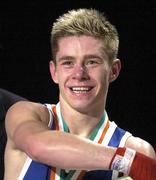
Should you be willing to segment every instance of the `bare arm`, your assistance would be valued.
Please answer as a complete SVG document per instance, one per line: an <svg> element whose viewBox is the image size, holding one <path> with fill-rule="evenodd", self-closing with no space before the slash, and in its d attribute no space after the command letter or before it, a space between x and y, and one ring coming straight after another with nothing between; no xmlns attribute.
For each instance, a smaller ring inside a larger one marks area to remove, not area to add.
<svg viewBox="0 0 156 180"><path fill-rule="evenodd" d="M91 141L78 136L62 132L49 130L47 126L49 118L49 114L47 109L41 105L29 102L21 102L12 106L9 110L6 117L6 127L8 139L7 147L11 146L5 151L18 152L13 154L20 154L25 156L25 152L29 156L34 160L44 163L51 166L54 166L66 169L78 169L93 170L100 169L102 170L111 168L124 173L135 179L141 180L152 179L156 177L156 160L143 155L131 149L125 148L117 148L105 147L99 144L95 144ZM136 139L130 138L129 139L126 144L128 147L133 148L139 151L142 149L140 147L139 149L133 141ZM13 171L12 174L14 174L16 170L11 167L14 167L10 165L10 168L6 167L7 171L4 179L9 179L8 176L9 172ZM15 177L19 177L18 176L20 169L16 173ZM18 159L17 165L20 160ZM10 160L7 157L6 160ZM15 165L15 163L11 164Z"/></svg>
<svg viewBox="0 0 156 180"><path fill-rule="evenodd" d="M136 151L141 153L145 155L154 159L156 159L156 154L154 150L154 149L151 144L150 144L144 140L140 138L136 137L133 137L133 136L129 138L128 139L125 146L132 149L136 150Z"/></svg>
<svg viewBox="0 0 156 180"><path fill-rule="evenodd" d="M14 148L20 151L24 152L33 159L44 163L52 166L56 166L61 168L82 169L89 169L87 170L96 169L108 169L111 160L116 150L117 149L104 147L98 144L95 144L92 142L83 138L70 134L62 132L49 130L47 126L49 119L49 114L47 110L44 106L38 104L27 102L19 102L11 107L8 112L6 118L6 126L8 137L14 144Z"/></svg>

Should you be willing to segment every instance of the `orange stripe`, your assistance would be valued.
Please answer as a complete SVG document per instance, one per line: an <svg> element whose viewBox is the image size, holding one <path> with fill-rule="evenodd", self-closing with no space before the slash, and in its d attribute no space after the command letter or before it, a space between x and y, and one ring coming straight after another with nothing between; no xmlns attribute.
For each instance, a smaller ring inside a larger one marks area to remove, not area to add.
<svg viewBox="0 0 156 180"><path fill-rule="evenodd" d="M57 130L59 130L58 119L57 120L56 106L54 106L52 110L54 114L53 113L54 117L55 118L53 118L55 123L56 129ZM56 167L52 167L50 176L50 180L55 180L56 171Z"/></svg>
<svg viewBox="0 0 156 180"><path fill-rule="evenodd" d="M52 167L50 178L50 180L55 180L56 168L54 167Z"/></svg>
<svg viewBox="0 0 156 180"><path fill-rule="evenodd" d="M75 180L82 180L82 179L84 176L86 172L85 170L82 170L77 179Z"/></svg>
<svg viewBox="0 0 156 180"><path fill-rule="evenodd" d="M52 110L53 110L54 116L54 121L56 126L56 130L59 130L58 119L57 119L56 106L54 106Z"/></svg>
<svg viewBox="0 0 156 180"><path fill-rule="evenodd" d="M110 120L108 120L106 125L99 140L98 143L101 144L104 138L109 127L110 126L109 121Z"/></svg>

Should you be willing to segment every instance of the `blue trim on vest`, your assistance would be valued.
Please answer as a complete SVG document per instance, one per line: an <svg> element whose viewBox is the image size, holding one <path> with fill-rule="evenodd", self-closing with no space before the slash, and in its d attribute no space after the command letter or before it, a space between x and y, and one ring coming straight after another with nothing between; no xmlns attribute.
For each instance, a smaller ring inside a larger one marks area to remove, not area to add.
<svg viewBox="0 0 156 180"><path fill-rule="evenodd" d="M49 170L51 168L49 167L48 166L41 163L40 163L33 161L32 162L23 180L49 180L50 178Z"/></svg>
<svg viewBox="0 0 156 180"><path fill-rule="evenodd" d="M109 146L118 147L123 136L125 135L126 131L118 127L116 127L115 131L108 145Z"/></svg>
<svg viewBox="0 0 156 180"><path fill-rule="evenodd" d="M53 117L53 121L52 124L50 128L51 130L55 130L56 128L56 126L54 118Z"/></svg>
<svg viewBox="0 0 156 180"><path fill-rule="evenodd" d="M95 171L91 171L87 172L83 178L83 180L111 180L112 178L112 171L97 170Z"/></svg>

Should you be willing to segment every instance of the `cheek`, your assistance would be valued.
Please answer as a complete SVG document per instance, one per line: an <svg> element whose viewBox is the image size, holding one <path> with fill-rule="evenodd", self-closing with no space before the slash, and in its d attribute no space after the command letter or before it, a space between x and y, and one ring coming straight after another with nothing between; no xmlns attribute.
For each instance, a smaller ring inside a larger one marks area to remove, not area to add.
<svg viewBox="0 0 156 180"><path fill-rule="evenodd" d="M92 76L95 78L96 78L97 81L103 84L105 84L109 79L109 71L104 69L100 69L95 72L92 72Z"/></svg>
<svg viewBox="0 0 156 180"><path fill-rule="evenodd" d="M109 73L105 71L102 72L104 73L100 73L97 78L97 81L99 88L98 88L102 93L107 92L109 84Z"/></svg>
<svg viewBox="0 0 156 180"><path fill-rule="evenodd" d="M62 90L63 86L64 88L66 84L69 79L70 75L70 73L65 71L64 69L59 69L58 73L57 71L57 77L59 86Z"/></svg>

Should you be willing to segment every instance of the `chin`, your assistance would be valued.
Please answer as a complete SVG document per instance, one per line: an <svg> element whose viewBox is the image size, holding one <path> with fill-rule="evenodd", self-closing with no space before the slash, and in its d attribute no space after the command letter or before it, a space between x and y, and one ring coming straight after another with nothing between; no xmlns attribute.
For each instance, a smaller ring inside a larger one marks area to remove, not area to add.
<svg viewBox="0 0 156 180"><path fill-rule="evenodd" d="M91 105L94 104L90 102L86 102L79 100L82 102L79 102L75 103L77 102L71 103L71 107L77 111L82 112L87 112L91 110Z"/></svg>

